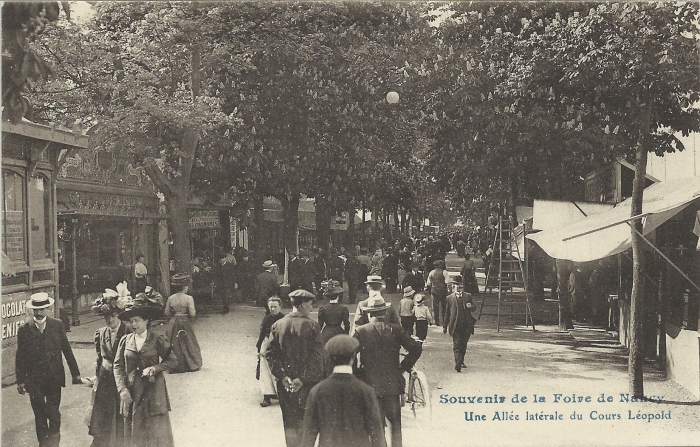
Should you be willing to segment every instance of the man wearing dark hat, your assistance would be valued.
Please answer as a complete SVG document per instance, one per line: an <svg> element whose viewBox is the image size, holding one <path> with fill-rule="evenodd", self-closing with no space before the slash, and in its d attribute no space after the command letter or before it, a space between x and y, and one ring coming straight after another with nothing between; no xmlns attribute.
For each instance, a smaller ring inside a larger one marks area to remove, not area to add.
<svg viewBox="0 0 700 447"><path fill-rule="evenodd" d="M82 384L78 366L68 341L63 323L59 320L47 316L54 301L47 293L42 292L32 294L25 307L33 311L32 320L26 323L18 330L17 337L16 368L17 390L21 394L29 393L30 401L35 417L35 429L40 446L58 446L60 441L60 430L61 416L59 410L61 398L61 388L65 386L65 375L62 354L66 359L73 379L72 384Z"/></svg>
<svg viewBox="0 0 700 447"><path fill-rule="evenodd" d="M387 250L387 254L382 261L381 272L383 278L385 279L387 292L390 293L395 293L397 290L398 278L399 262L398 258L393 249L390 246Z"/></svg>
<svg viewBox="0 0 700 447"><path fill-rule="evenodd" d="M474 332L474 325L476 320L471 313L474 307L471 295L463 292L464 288L463 279L461 275L455 275L451 277L451 282L453 289L453 293L448 296L446 302L445 315L443 321L443 333L449 332L453 339L453 348L455 364L455 370L459 373L465 367L464 360L467 348L467 344L471 336Z"/></svg>
<svg viewBox="0 0 700 447"><path fill-rule="evenodd" d="M406 333L399 324L387 322L388 310L392 307L380 296L371 298L363 309L370 317L370 323L356 328L354 336L359 342L359 357L362 374L366 382L373 387L378 399L383 422L385 418L389 421L391 431L392 447L402 447L401 420L401 410L400 395L404 393L405 383L402 373L410 370L419 358L422 352L422 345ZM401 346L408 352L401 362L399 353Z"/></svg>
<svg viewBox="0 0 700 447"><path fill-rule="evenodd" d="M319 326L317 322L310 318L314 295L302 289L289 293L293 311L272 325L269 345L264 354L269 363L272 373L277 379L277 388L285 432L286 443L288 447L296 447L300 446L303 417L308 394L313 387L324 378L324 357Z"/></svg>
<svg viewBox="0 0 700 447"><path fill-rule="evenodd" d="M272 272L274 264L271 260L267 260L262 265L265 270L257 276L255 281L256 301L257 306L264 307L267 309L267 299L273 296L280 296L280 286L277 279L277 276Z"/></svg>
<svg viewBox="0 0 700 447"><path fill-rule="evenodd" d="M378 401L372 388L354 376L352 368L359 343L355 338L343 334L332 337L326 344L325 349L333 366L333 374L312 388L308 400L304 417L302 447L314 447L317 436L319 440L318 447L382 447L386 446Z"/></svg>

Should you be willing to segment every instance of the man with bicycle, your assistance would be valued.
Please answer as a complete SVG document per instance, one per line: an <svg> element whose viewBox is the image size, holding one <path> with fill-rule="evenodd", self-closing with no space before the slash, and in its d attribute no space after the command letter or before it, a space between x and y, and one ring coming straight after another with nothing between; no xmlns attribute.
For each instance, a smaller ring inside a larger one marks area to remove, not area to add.
<svg viewBox="0 0 700 447"><path fill-rule="evenodd" d="M405 386L403 372L409 372L422 353L422 344L416 341L403 330L400 324L391 323L386 320L391 305L385 302L381 295L369 298L361 310L369 316L369 323L357 327L354 336L359 342L359 376L374 388L379 404L382 420L385 424L385 418L390 422L392 447L402 447L401 420L401 406L400 397L404 392ZM402 346L407 352L406 356L400 361L400 350Z"/></svg>

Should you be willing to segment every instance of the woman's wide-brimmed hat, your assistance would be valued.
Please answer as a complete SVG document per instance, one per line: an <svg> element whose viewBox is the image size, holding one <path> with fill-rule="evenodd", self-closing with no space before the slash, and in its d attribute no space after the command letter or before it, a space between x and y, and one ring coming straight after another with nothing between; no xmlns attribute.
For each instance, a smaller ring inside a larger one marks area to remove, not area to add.
<svg viewBox="0 0 700 447"><path fill-rule="evenodd" d="M324 296L337 295L343 293L343 289L338 281L331 281L328 285L326 289L323 294Z"/></svg>
<svg viewBox="0 0 700 447"><path fill-rule="evenodd" d="M26 308L33 309L42 309L50 307L54 304L54 298L49 297L48 293L44 292L39 292L31 295L29 300L25 303Z"/></svg>
<svg viewBox="0 0 700 447"><path fill-rule="evenodd" d="M143 293L139 293L135 298L127 302L124 311L119 314L119 318L124 321L127 321L133 317L136 316L152 321L162 317L163 313L162 307L150 299L149 299L147 295Z"/></svg>
<svg viewBox="0 0 700 447"><path fill-rule="evenodd" d="M369 275L371 276L367 276L365 283L366 284L382 284L382 277L378 275Z"/></svg>
<svg viewBox="0 0 700 447"><path fill-rule="evenodd" d="M365 305L361 307L361 310L369 313L374 312L385 310L391 307L391 304L385 302L385 301L380 295L379 297L368 299Z"/></svg>
<svg viewBox="0 0 700 447"><path fill-rule="evenodd" d="M93 313L104 316L114 314L123 311L127 303L131 298L126 281L125 281L117 285L116 290L110 289L106 289L102 296L96 298L92 306Z"/></svg>
<svg viewBox="0 0 700 447"><path fill-rule="evenodd" d="M177 273L172 276L170 281L172 286L182 286L189 285L191 280L191 276L189 274L183 273Z"/></svg>

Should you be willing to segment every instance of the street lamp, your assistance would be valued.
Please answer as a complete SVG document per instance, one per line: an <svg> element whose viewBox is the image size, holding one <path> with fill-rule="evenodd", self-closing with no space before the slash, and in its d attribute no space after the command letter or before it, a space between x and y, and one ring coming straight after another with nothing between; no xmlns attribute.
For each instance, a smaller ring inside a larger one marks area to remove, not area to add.
<svg viewBox="0 0 700 447"><path fill-rule="evenodd" d="M389 104L393 104L398 103L399 99L399 95L398 93L394 91L390 91L386 96L386 99Z"/></svg>

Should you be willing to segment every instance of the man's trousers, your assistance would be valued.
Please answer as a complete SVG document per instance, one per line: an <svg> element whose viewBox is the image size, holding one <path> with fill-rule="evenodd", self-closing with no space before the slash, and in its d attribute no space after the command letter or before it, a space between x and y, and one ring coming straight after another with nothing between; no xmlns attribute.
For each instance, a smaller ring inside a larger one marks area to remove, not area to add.
<svg viewBox="0 0 700 447"><path fill-rule="evenodd" d="M464 361L465 356L467 348L467 345L471 335L471 327L467 326L462 327L457 327L452 335L453 339L453 348L455 364L456 366L461 365Z"/></svg>
<svg viewBox="0 0 700 447"><path fill-rule="evenodd" d="M61 398L61 388L60 384L52 383L45 383L41 384L32 384L28 389L31 404L35 418L35 428L40 447L58 447L60 440L60 434L61 416L59 409Z"/></svg>
<svg viewBox="0 0 700 447"><path fill-rule="evenodd" d="M401 418L401 408L400 397L397 395L387 395L385 396L378 396L380 415L384 425L386 425L386 420L388 420L390 424L391 436L391 447L402 447Z"/></svg>

